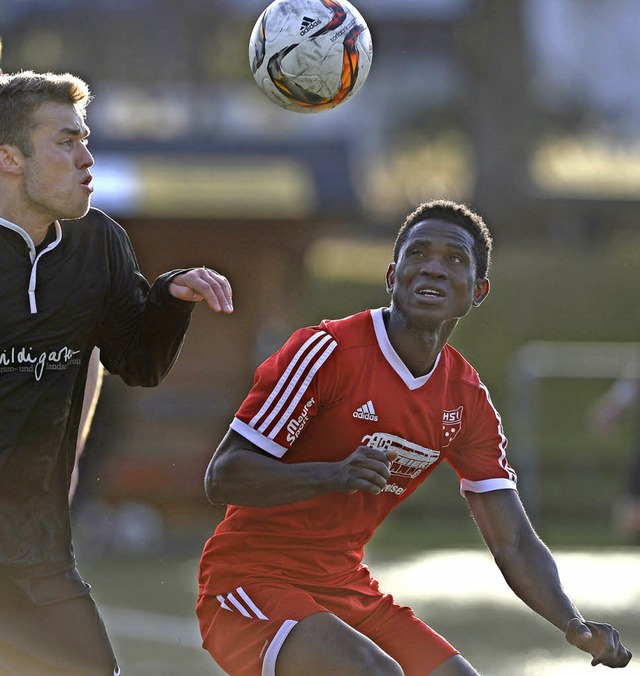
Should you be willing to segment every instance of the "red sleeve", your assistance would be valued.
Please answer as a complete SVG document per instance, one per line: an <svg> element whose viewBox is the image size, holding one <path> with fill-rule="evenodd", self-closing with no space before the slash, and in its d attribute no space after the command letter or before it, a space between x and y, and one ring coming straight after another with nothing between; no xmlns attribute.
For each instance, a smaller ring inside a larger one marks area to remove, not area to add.
<svg viewBox="0 0 640 676"><path fill-rule="evenodd" d="M501 489L516 489L517 478L506 457L507 438L504 433L500 416L492 403L488 389L480 382L474 397L464 408L468 418L463 421L464 432L457 437L447 455L446 459L456 472L460 480L460 491L485 492Z"/></svg>
<svg viewBox="0 0 640 676"><path fill-rule="evenodd" d="M281 349L260 365L256 371L253 386L231 423L231 428L265 451L277 457L282 457L295 441L308 423L317 413L319 404L316 383L316 375L338 344L332 335L317 327L297 330Z"/></svg>

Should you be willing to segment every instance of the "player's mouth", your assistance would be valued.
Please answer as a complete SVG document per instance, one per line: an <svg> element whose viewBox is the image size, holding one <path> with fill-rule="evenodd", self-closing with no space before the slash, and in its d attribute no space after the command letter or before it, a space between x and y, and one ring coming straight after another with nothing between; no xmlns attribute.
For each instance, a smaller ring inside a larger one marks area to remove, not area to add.
<svg viewBox="0 0 640 676"><path fill-rule="evenodd" d="M94 190L94 188L91 184L92 180L92 175L88 175L81 183L82 187L83 185L91 194Z"/></svg>
<svg viewBox="0 0 640 676"><path fill-rule="evenodd" d="M421 286L416 289L415 294L425 301L438 301L444 299L446 295L442 289L432 286Z"/></svg>

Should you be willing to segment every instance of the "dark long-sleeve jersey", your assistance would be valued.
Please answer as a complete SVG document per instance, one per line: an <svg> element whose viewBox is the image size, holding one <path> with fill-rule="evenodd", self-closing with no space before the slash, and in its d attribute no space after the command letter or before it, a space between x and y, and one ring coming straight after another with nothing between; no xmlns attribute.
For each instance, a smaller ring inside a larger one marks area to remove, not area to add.
<svg viewBox="0 0 640 676"><path fill-rule="evenodd" d="M36 250L27 232L0 218L0 568L16 572L18 568L31 575L63 571L75 566L71 541L68 494L90 355L96 345L100 350L102 363L110 373L119 375L129 385L155 386L164 378L178 356L194 304L173 298L167 289L171 278L182 271L173 271L160 276L151 287L141 273L126 232L103 212L92 208L83 219L52 224L44 242Z"/></svg>

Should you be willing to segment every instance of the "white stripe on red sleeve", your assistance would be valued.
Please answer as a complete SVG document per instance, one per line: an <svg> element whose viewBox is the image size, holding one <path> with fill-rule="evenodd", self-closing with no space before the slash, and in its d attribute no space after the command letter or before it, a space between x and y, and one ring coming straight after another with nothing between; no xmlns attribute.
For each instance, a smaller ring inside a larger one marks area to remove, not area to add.
<svg viewBox="0 0 640 676"><path fill-rule="evenodd" d="M291 414L307 390L313 378L337 345L336 341L328 334L324 332L318 332L303 344L294 356L258 413L252 419L248 424L269 439L274 439L280 430L288 421Z"/></svg>
<svg viewBox="0 0 640 676"><path fill-rule="evenodd" d="M252 427L257 427L260 422L267 414L282 389L289 380L291 373L301 359L307 352L310 346L319 339L327 335L324 331L313 334L299 349L292 359L282 375L258 412L248 424Z"/></svg>

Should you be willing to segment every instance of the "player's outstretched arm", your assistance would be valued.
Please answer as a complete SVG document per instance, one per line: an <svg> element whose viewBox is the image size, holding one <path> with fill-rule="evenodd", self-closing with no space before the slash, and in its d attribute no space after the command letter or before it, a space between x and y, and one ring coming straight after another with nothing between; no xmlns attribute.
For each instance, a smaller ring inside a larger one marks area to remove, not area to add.
<svg viewBox="0 0 640 676"><path fill-rule="evenodd" d="M203 267L189 270L172 278L169 287L169 291L173 296L182 300L196 302L204 300L214 312L233 313L232 292L230 284L224 276L208 268Z"/></svg>
<svg viewBox="0 0 640 676"><path fill-rule="evenodd" d="M364 446L360 446L344 460L335 462L319 462L287 463L264 452L237 432L230 429L211 459L205 475L205 491L209 500L214 504L229 504L260 507L288 504L332 492L352 493L358 490L374 494L383 490L390 474L389 467L391 461L396 454Z"/></svg>
<svg viewBox="0 0 640 676"><path fill-rule="evenodd" d="M564 632L567 640L573 645L591 654L593 659L592 664L601 664L611 667L625 667L631 659L631 654L620 641L617 630L609 625L585 620L563 589L556 564L549 550L536 534L528 519L517 492L513 490L499 490L486 493L465 493L468 505L481 533L505 579L513 591L532 609Z"/></svg>

